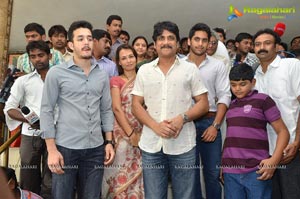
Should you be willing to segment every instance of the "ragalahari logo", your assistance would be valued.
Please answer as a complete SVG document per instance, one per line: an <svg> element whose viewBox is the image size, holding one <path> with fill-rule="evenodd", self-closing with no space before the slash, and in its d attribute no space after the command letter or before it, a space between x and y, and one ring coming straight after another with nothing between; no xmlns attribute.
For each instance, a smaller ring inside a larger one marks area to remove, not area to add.
<svg viewBox="0 0 300 199"><path fill-rule="evenodd" d="M243 15L244 14L237 9L233 7L235 6L230 5L229 9L229 13L228 13L229 15L227 19L228 21L232 21L235 17L236 18L243 16Z"/></svg>

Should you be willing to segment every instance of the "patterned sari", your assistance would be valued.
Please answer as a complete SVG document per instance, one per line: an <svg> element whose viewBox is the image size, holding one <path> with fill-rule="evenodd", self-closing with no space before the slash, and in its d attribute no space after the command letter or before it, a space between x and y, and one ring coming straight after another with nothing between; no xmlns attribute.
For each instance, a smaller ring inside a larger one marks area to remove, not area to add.
<svg viewBox="0 0 300 199"><path fill-rule="evenodd" d="M141 153L139 147L133 147L130 143L129 139L127 135L120 126L115 119L113 133L116 144L115 147L116 154L114 162L111 166L106 167L104 170L104 174L102 188L102 197L108 199L123 199L127 198L134 199L140 199L144 198L144 192L142 175L141 160ZM136 132L141 132L142 127L135 117L133 115L131 111L132 98L130 94L133 88L134 84L134 80L129 80L121 89L121 98L122 108L132 128L134 128ZM112 87L118 87L113 85L112 85Z"/></svg>

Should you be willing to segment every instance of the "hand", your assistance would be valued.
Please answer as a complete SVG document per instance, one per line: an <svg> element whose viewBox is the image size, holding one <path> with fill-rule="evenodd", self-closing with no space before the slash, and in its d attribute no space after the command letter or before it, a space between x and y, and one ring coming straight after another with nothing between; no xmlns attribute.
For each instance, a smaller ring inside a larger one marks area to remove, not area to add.
<svg viewBox="0 0 300 199"><path fill-rule="evenodd" d="M220 174L219 179L222 184L223 186L224 184L224 179L223 170L224 169L220 168Z"/></svg>
<svg viewBox="0 0 300 199"><path fill-rule="evenodd" d="M177 138L182 129L183 125L183 119L181 115L179 115L169 120L166 121L173 126L176 131L175 135L172 137Z"/></svg>
<svg viewBox="0 0 300 199"><path fill-rule="evenodd" d="M298 151L299 147L299 143L295 142L288 144L286 148L284 149L283 153L283 157L280 163L281 164L287 164L292 161L295 157Z"/></svg>
<svg viewBox="0 0 300 199"><path fill-rule="evenodd" d="M60 152L56 149L57 150L49 151L48 152L48 166L51 172L53 173L60 174L64 174L63 168L64 166L64 161L63 157Z"/></svg>
<svg viewBox="0 0 300 199"><path fill-rule="evenodd" d="M141 132L137 132L135 129L133 133L129 138L130 144L135 147L138 147L138 143L140 139L141 135Z"/></svg>
<svg viewBox="0 0 300 199"><path fill-rule="evenodd" d="M32 128L33 129L39 130L40 128L40 122L37 122L29 126Z"/></svg>
<svg viewBox="0 0 300 199"><path fill-rule="evenodd" d="M15 78L17 78L24 75L26 74L23 72L15 72L13 76Z"/></svg>
<svg viewBox="0 0 300 199"><path fill-rule="evenodd" d="M266 180L271 179L276 169L277 164L276 164L272 158L267 158L269 159L265 159L261 161L259 165L259 170L255 173L262 175L256 179L261 180Z"/></svg>
<svg viewBox="0 0 300 199"><path fill-rule="evenodd" d="M161 122L157 124L157 125L154 130L155 133L160 136L164 138L169 138L174 137L175 134L176 136L176 128L172 125L171 125L169 121L165 120Z"/></svg>
<svg viewBox="0 0 300 199"><path fill-rule="evenodd" d="M207 128L204 132L201 137L202 137L202 141L207 142L214 142L217 136L218 131L215 127L211 126Z"/></svg>
<svg viewBox="0 0 300 199"><path fill-rule="evenodd" d="M111 165L113 163L115 156L115 152L112 144L106 144L105 147L105 156L104 165Z"/></svg>

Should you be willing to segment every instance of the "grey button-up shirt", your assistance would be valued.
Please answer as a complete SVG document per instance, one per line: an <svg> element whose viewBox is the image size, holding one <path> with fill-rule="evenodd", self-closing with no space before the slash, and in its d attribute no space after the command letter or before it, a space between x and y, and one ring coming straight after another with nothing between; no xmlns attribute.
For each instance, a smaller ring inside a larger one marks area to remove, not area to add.
<svg viewBox="0 0 300 199"><path fill-rule="evenodd" d="M57 145L72 149L84 149L97 147L103 144L103 140L102 131L107 132L112 131L114 118L111 106L111 101L109 79L105 71L100 69L98 65L92 65L89 75L87 77L82 69L74 64L73 59L69 61L51 68L47 74L44 87L41 108L41 113L40 120L44 138L54 138ZM59 111L56 125L54 125L54 109L56 104L58 105Z"/></svg>

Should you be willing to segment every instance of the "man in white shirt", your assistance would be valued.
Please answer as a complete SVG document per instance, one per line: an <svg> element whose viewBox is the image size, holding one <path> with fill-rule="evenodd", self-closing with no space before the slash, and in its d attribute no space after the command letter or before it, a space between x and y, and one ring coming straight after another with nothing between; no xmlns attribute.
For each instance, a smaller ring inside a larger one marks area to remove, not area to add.
<svg viewBox="0 0 300 199"><path fill-rule="evenodd" d="M220 182L219 181L219 166L221 162L221 155L222 139L220 130L220 126L224 118L226 112L231 100L230 86L229 83L228 70L224 63L206 54L211 35L211 30L205 23L197 23L190 29L188 43L190 47L190 52L186 59L186 60L195 64L198 68L200 77L208 91L209 111L206 115L194 121L197 132L197 157L200 155L203 167L203 171L206 190L206 198L221 199L221 195L222 191ZM203 198L199 192L198 198ZM198 185L198 190L200 190L199 182ZM198 182L200 178L198 177Z"/></svg>
<svg viewBox="0 0 300 199"><path fill-rule="evenodd" d="M143 65L139 70L133 91L133 113L141 122L144 125L139 145L142 151L142 159L145 195L147 199L167 199L168 180L169 172L171 178L173 194L173 199L178 199L187 198L192 199L196 198L196 167L196 132L193 120L205 114L208 110L207 90L204 86L200 79L198 69L192 64L180 59L176 56L177 45L179 40L179 30L176 24L167 21L157 23L154 27L153 37L159 58L151 62ZM192 106L194 100L195 104Z"/></svg>
<svg viewBox="0 0 300 199"><path fill-rule="evenodd" d="M300 61L293 58L287 58L281 59L276 50L276 44L280 44L280 38L272 29L265 29L257 32L254 36L254 51L260 62L260 64L256 72L256 89L260 92L265 93L272 97L279 109L281 113L282 118L288 129L290 134L290 140L288 146L284 149L283 157L281 161L282 167L277 169L272 179L273 183L272 199L298 198L300 194L300 188L299 184L300 178L300 160L299 156L300 136L300 123L299 116L300 108L299 104L300 100ZM276 143L276 138L274 130L271 126L267 126L270 146L270 153L272 156Z"/></svg>
<svg viewBox="0 0 300 199"><path fill-rule="evenodd" d="M51 58L50 50L47 44L43 41L32 41L27 45L26 50L29 56L30 61L33 65L35 69L32 73L22 76L17 79L12 87L10 96L7 101L4 110L8 127L12 130L21 123L23 123L22 128L20 154L21 162L20 185L22 189L25 189L41 195L44 198L51 198L51 173L47 165L47 153L44 140L40 138L41 132L39 129L39 125L31 126L21 112L19 108L20 107L26 106L33 111L39 116L40 112L41 101L44 83L45 78L49 68L49 61ZM42 169L41 169L41 158L42 160Z"/></svg>

